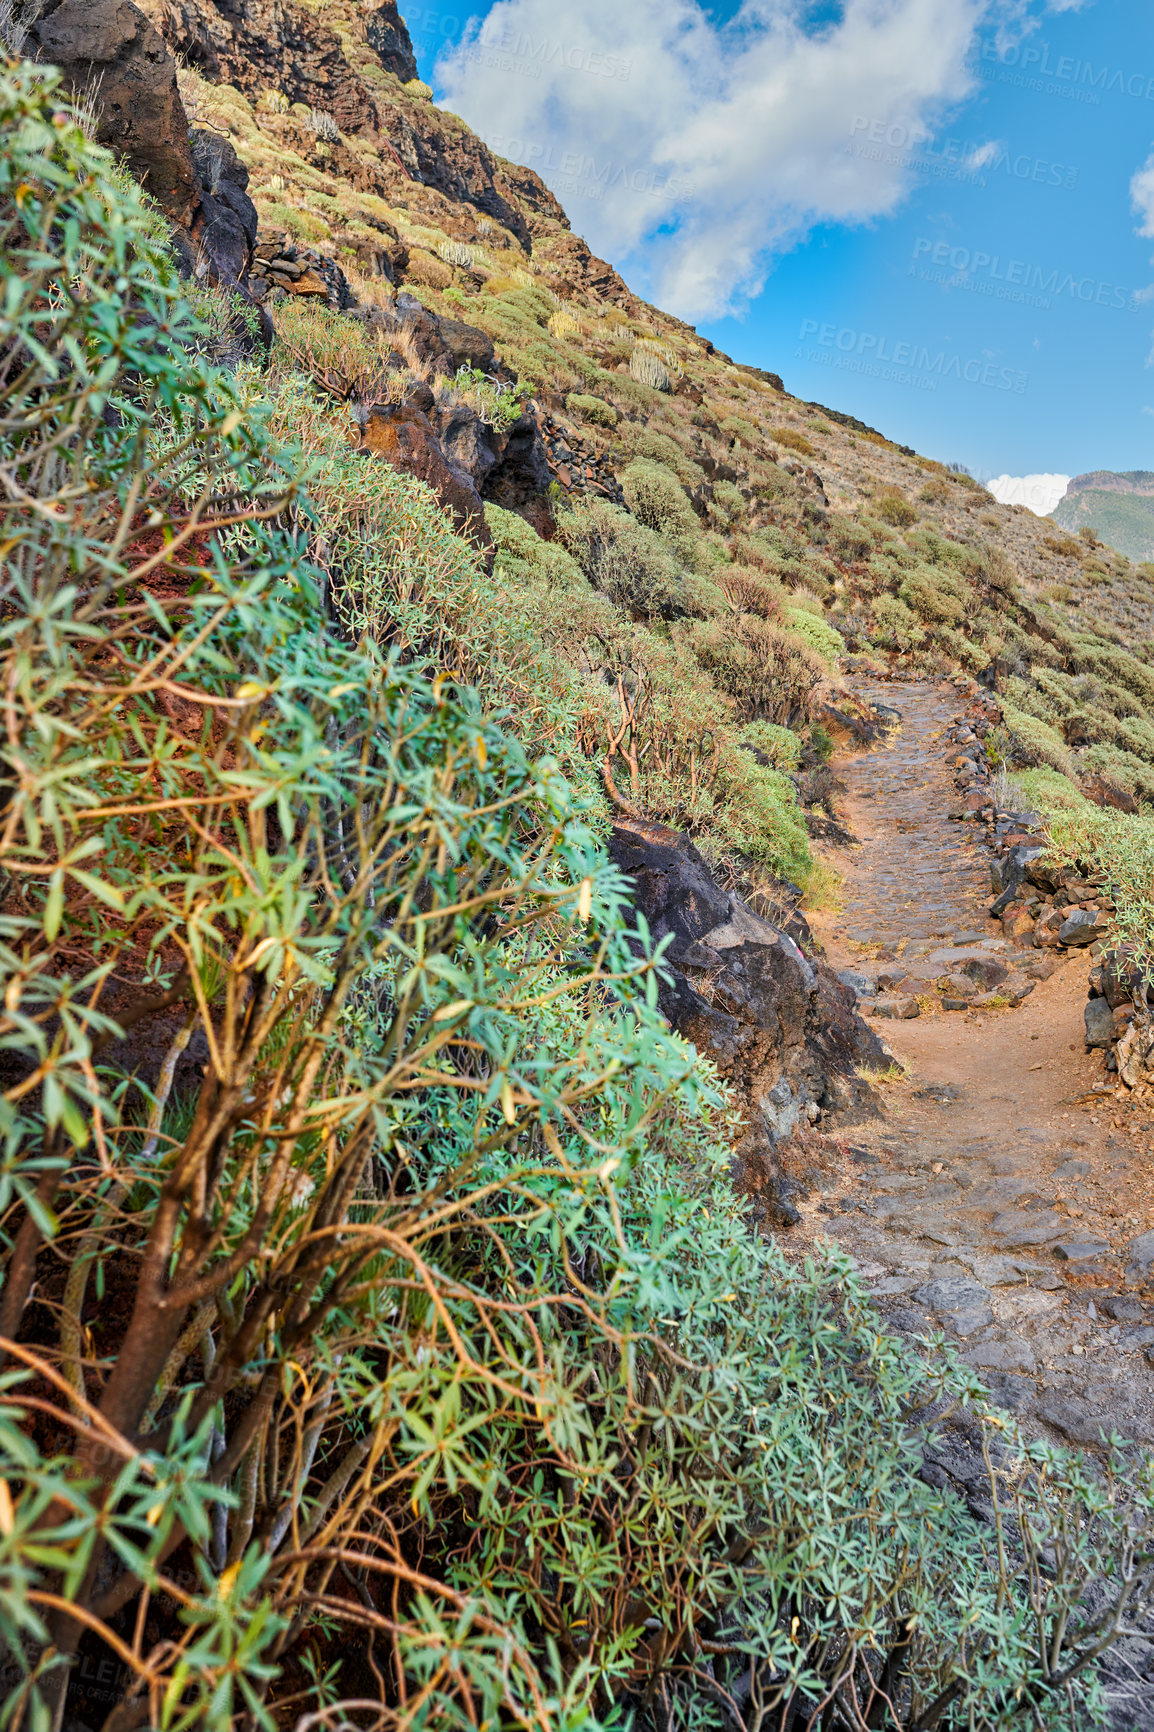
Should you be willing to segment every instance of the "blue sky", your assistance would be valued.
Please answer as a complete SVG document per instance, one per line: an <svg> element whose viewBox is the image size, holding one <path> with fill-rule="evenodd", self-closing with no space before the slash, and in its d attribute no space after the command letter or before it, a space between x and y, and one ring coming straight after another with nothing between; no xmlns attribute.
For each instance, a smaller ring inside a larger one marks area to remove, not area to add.
<svg viewBox="0 0 1154 1732"><path fill-rule="evenodd" d="M419 0L405 7L423 77L499 151L535 165L564 203L573 225L643 294L688 319L734 357L780 372L793 393L848 411L928 455L965 462L981 476L1154 467L1154 165L1154 71L1154 13L1149 0L752 0L705 8L695 0L588 0L570 15L553 0Z"/></svg>

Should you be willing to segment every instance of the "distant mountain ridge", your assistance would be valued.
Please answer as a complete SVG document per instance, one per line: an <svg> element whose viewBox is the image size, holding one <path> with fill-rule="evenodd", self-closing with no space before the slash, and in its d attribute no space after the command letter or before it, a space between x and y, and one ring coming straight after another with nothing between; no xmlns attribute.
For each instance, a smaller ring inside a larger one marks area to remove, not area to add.
<svg viewBox="0 0 1154 1732"><path fill-rule="evenodd" d="M1102 540L1134 560L1146 562L1154 559L1154 471L1135 470L1126 472L1097 471L1084 474L1072 479L1062 500L1052 513L1053 520L1064 529L1075 531L1087 526Z"/></svg>

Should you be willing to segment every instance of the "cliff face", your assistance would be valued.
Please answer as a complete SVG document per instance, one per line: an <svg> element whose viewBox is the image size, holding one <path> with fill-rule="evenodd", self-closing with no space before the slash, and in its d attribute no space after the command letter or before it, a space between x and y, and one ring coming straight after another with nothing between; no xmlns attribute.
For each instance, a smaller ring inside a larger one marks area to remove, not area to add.
<svg viewBox="0 0 1154 1732"><path fill-rule="evenodd" d="M1142 471L1120 472L1098 471L1080 475L1071 481L1064 497L1052 514L1054 521L1063 528L1071 530L1090 529L1097 538L1135 560L1144 562L1154 559L1154 472Z"/></svg>
<svg viewBox="0 0 1154 1732"><path fill-rule="evenodd" d="M370 86L359 76L358 67L375 65L404 82L417 77L416 61L409 36L394 0L385 0L369 9L353 5L326 5L320 13L288 0L142 0L141 6L173 50L214 82L228 82L255 95L263 88L277 89L331 112L345 130L358 130L372 119L373 109Z"/></svg>
<svg viewBox="0 0 1154 1732"><path fill-rule="evenodd" d="M407 95L402 87L418 75L409 33L393 0L365 7L352 0L328 0L321 10L288 0L140 0L140 5L171 50L212 84L230 84L255 102L269 91L330 116L344 135L383 140L413 178L501 223L527 248L531 243L533 214L568 228L564 211L534 172L502 162L453 117L442 115L420 95Z"/></svg>

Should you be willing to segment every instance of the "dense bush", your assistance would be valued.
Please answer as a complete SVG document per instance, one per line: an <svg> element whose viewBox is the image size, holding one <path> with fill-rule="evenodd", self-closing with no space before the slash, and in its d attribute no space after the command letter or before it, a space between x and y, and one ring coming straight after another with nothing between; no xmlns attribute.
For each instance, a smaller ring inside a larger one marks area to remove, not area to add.
<svg viewBox="0 0 1154 1732"><path fill-rule="evenodd" d="M906 652L925 641L925 634L916 616L905 602L896 596L884 594L874 599L870 607L871 635L880 646Z"/></svg>
<svg viewBox="0 0 1154 1732"><path fill-rule="evenodd" d="M719 590L725 601L735 613L751 613L768 620L779 620L783 618L787 594L782 586L766 579L758 571L735 565L719 573L717 581Z"/></svg>
<svg viewBox="0 0 1154 1732"><path fill-rule="evenodd" d="M595 396L572 392L566 399L566 406L570 412L595 425L608 428L616 427L619 417L616 409L602 398Z"/></svg>
<svg viewBox="0 0 1154 1732"><path fill-rule="evenodd" d="M685 575L664 538L644 522L602 499L580 500L562 515L559 524L562 540L590 582L622 608L638 618L674 617L686 611Z"/></svg>
<svg viewBox="0 0 1154 1732"><path fill-rule="evenodd" d="M1023 768L1044 763L1068 776L1075 774L1075 760L1059 733L1048 723L1008 703L1003 704L1004 721L1012 740L1012 763Z"/></svg>
<svg viewBox="0 0 1154 1732"><path fill-rule="evenodd" d="M918 517L917 510L899 493L891 491L881 494L874 507L877 516L884 522L895 527L907 527L916 522Z"/></svg>
<svg viewBox="0 0 1154 1732"><path fill-rule="evenodd" d="M701 525L677 477L662 464L648 458L638 458L629 464L622 478L622 487L628 507L640 522L658 534L683 558L689 558L701 532Z"/></svg>
<svg viewBox="0 0 1154 1732"><path fill-rule="evenodd" d="M685 488L699 487L705 477L701 467L688 456L673 437L648 424L625 423L620 429L619 444L630 459L649 459L671 472Z"/></svg>
<svg viewBox="0 0 1154 1732"><path fill-rule="evenodd" d="M755 614L744 614L733 620L710 620L694 626L689 638L699 659L721 688L736 701L740 712L752 719L762 719L784 724L804 719L809 712L812 696L826 674L825 664L798 638Z"/></svg>
<svg viewBox="0 0 1154 1732"><path fill-rule="evenodd" d="M842 636L831 624L808 609L796 606L789 609L787 617L790 631L827 664L835 664L846 651L846 645Z"/></svg>
<svg viewBox="0 0 1154 1732"><path fill-rule="evenodd" d="M799 766L801 751L801 740L796 732L773 723L758 721L747 724L741 731L741 740L771 760L774 767L785 770L794 770Z"/></svg>
<svg viewBox="0 0 1154 1732"><path fill-rule="evenodd" d="M903 577L898 593L900 597L924 623L960 624L966 615L966 599L960 585L950 583L944 574L937 574L931 568L921 567Z"/></svg>
<svg viewBox="0 0 1154 1732"><path fill-rule="evenodd" d="M784 425L769 429L769 436L778 444L805 457L815 457L817 453L807 437L796 429Z"/></svg>

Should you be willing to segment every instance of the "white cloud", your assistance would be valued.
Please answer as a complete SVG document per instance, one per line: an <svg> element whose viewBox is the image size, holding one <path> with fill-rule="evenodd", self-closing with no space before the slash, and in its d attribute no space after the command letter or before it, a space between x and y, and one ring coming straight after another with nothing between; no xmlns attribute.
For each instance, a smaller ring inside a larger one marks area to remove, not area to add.
<svg viewBox="0 0 1154 1732"><path fill-rule="evenodd" d="M1094 4L1096 0L1004 0L1003 13L999 21L996 39L999 53L1003 53L1010 47L1020 43L1039 28L1046 14L1075 12Z"/></svg>
<svg viewBox="0 0 1154 1732"><path fill-rule="evenodd" d="M1140 220L1139 233L1145 237L1154 238L1154 150L1145 163L1133 176L1130 185L1133 207Z"/></svg>
<svg viewBox="0 0 1154 1732"><path fill-rule="evenodd" d="M567 12L553 0L500 0L437 65L445 102L500 152L536 168L565 204L574 227L660 303L690 319L738 307L762 288L771 260L818 222L860 223L891 213L916 181L926 145L949 108L973 88L966 64L977 26L1014 9L1014 0L846 0L839 19L808 33L800 0L746 0L731 23L717 27L697 0L591 0Z"/></svg>
<svg viewBox="0 0 1154 1732"><path fill-rule="evenodd" d="M1046 473L1018 477L1003 475L986 482L987 488L1001 504L1024 505L1036 515L1048 516L1065 495L1071 478L1067 475Z"/></svg>
<svg viewBox="0 0 1154 1732"><path fill-rule="evenodd" d="M961 167L965 173L980 173L982 169L997 161L1005 153L1005 145L996 141L990 141L971 150L963 160Z"/></svg>

